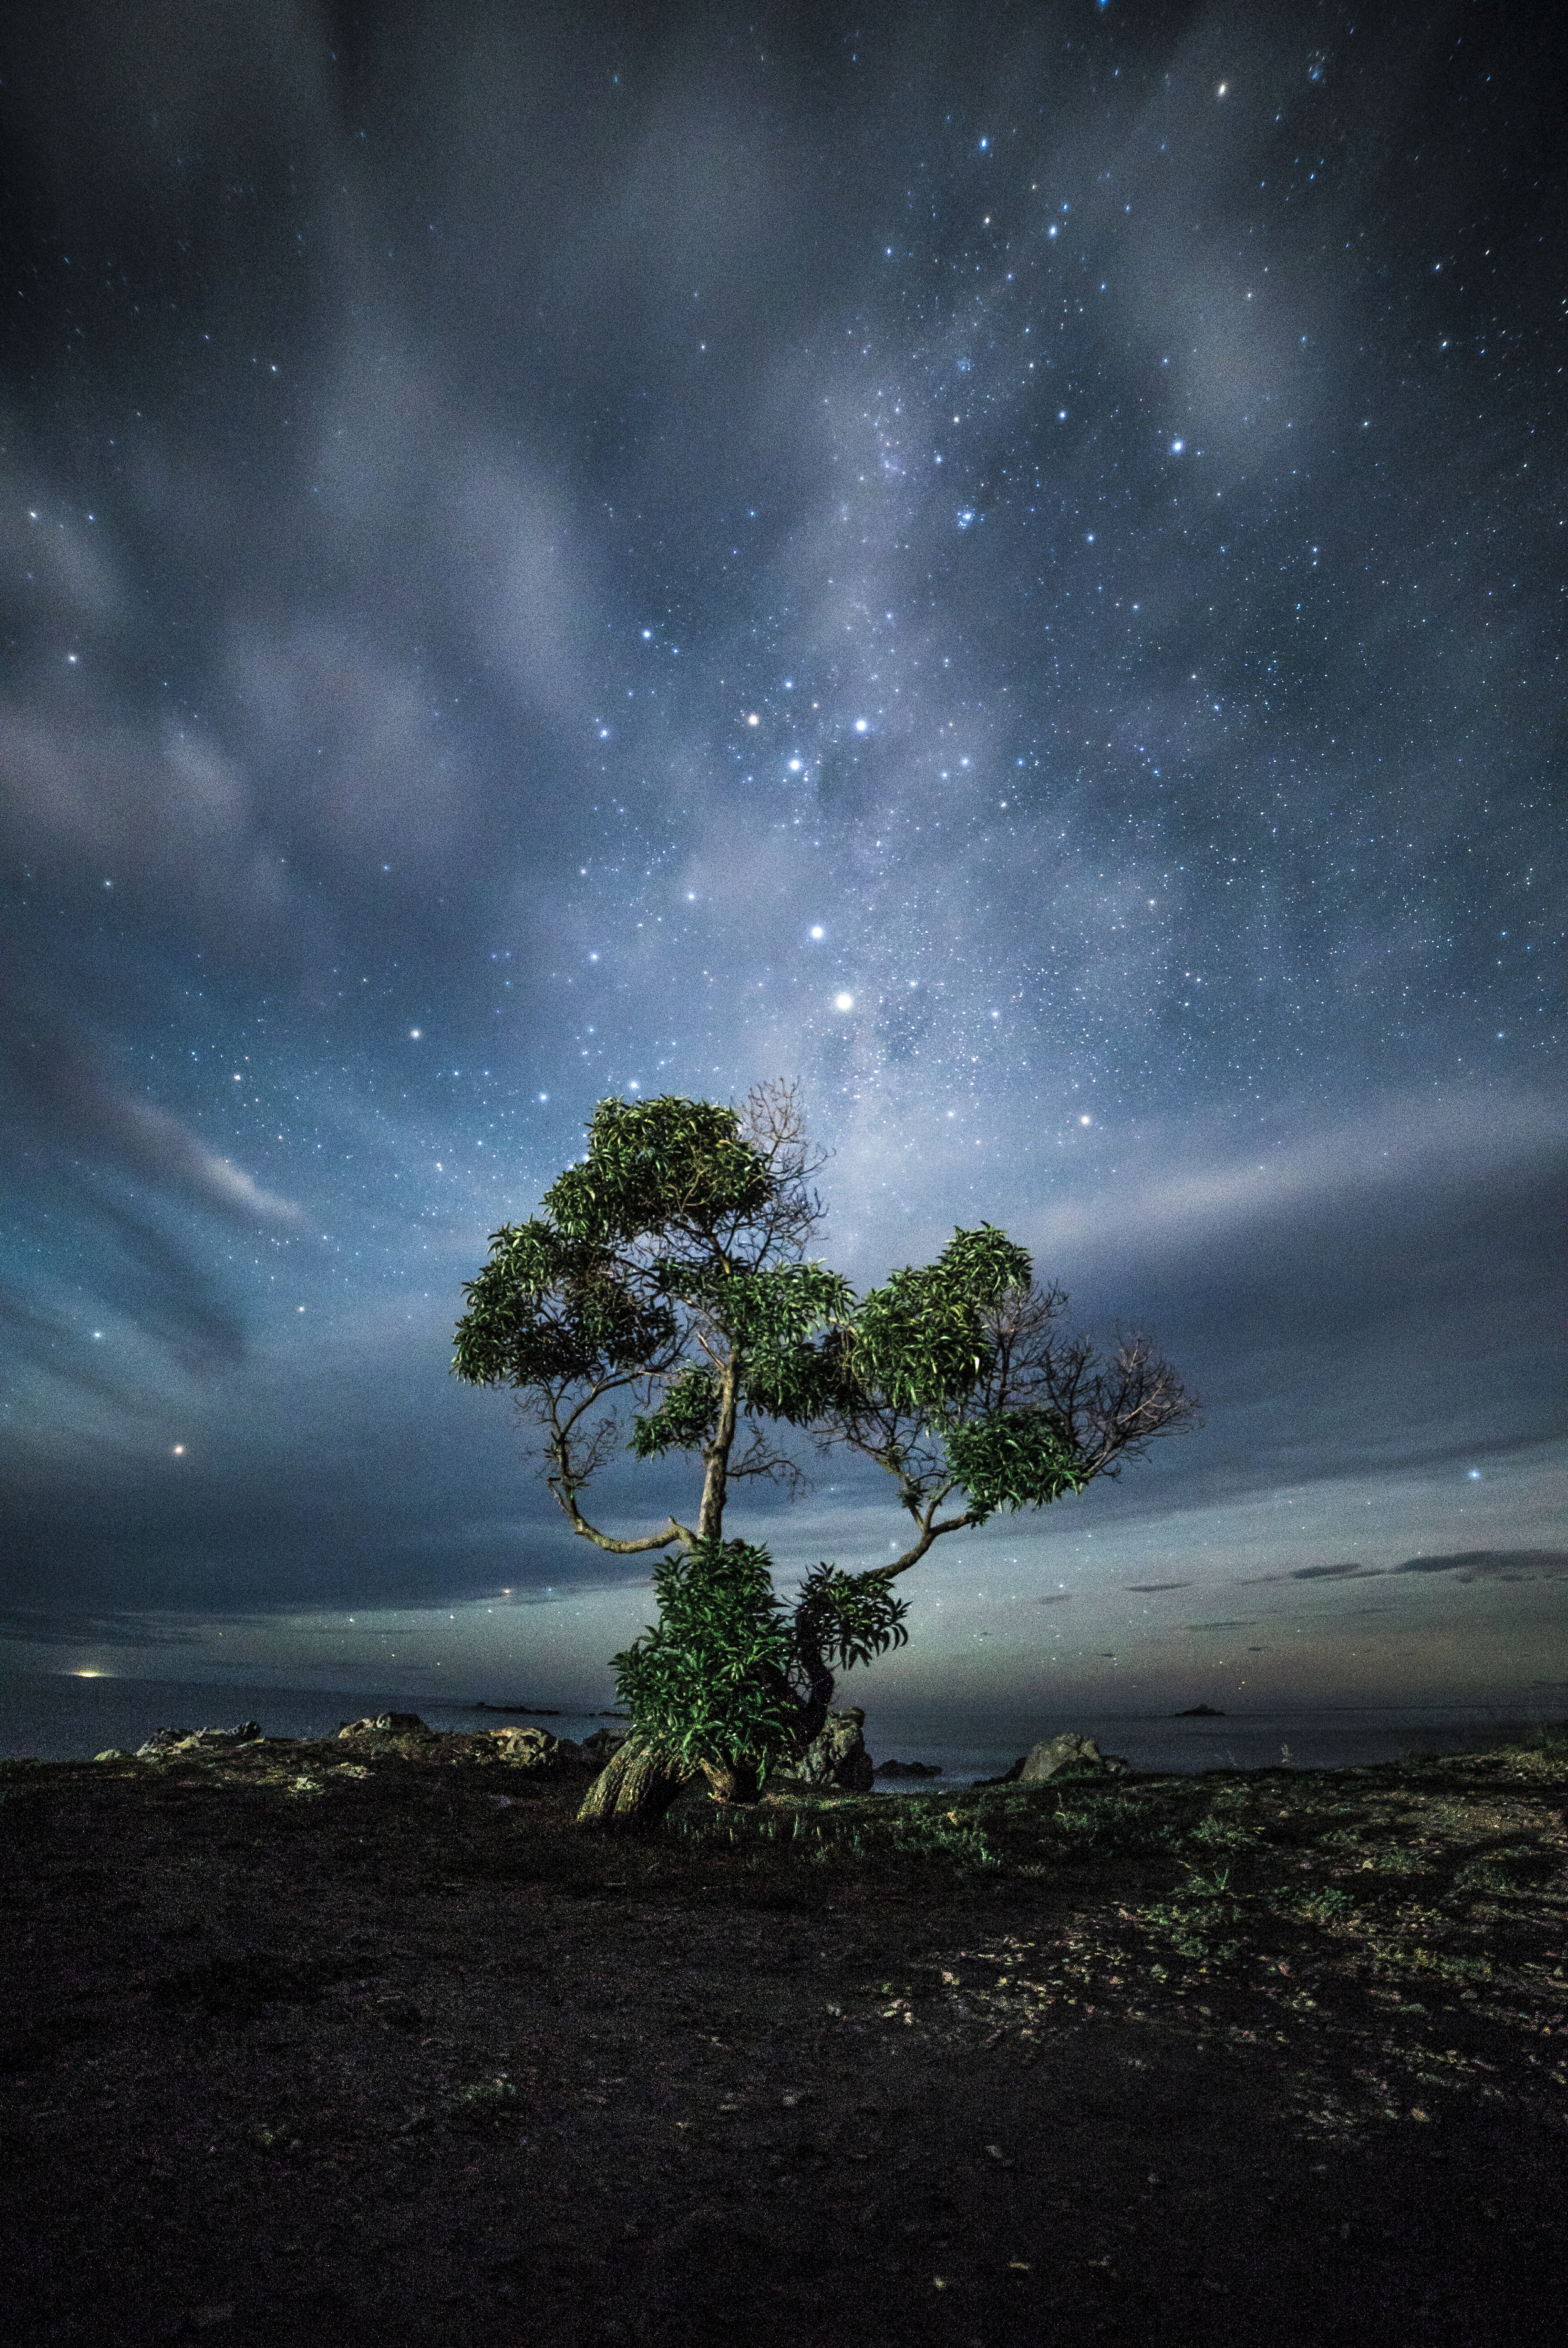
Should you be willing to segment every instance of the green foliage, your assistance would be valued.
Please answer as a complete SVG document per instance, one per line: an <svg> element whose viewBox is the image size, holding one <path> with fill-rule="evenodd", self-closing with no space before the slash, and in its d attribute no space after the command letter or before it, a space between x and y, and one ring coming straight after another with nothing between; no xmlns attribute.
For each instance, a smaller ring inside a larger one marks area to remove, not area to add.
<svg viewBox="0 0 1568 2348"><path fill-rule="evenodd" d="M599 1104L589 1123L587 1162L566 1169L546 1194L543 1204L557 1228L569 1240L607 1248L672 1224L692 1231L747 1219L765 1206L777 1184L764 1155L742 1137L738 1112L725 1106L672 1096L630 1103L611 1097Z"/></svg>
<svg viewBox="0 0 1568 2348"><path fill-rule="evenodd" d="M1088 1480L1077 1454L1053 1416L1041 1410L1000 1411L952 1427L945 1435L945 1451L952 1475L964 1488L979 1521L999 1509L1045 1506L1067 1491L1079 1491Z"/></svg>
<svg viewBox="0 0 1568 2348"><path fill-rule="evenodd" d="M662 1357L678 1340L676 1318L662 1299L640 1297L601 1250L569 1241L547 1223L536 1220L493 1233L489 1259L477 1279L464 1285L468 1306L456 1331L453 1369L464 1380L477 1385L508 1384L516 1387L550 1386L632 1370Z"/></svg>
<svg viewBox="0 0 1568 2348"><path fill-rule="evenodd" d="M904 1624L908 1604L893 1597L886 1577L876 1572L850 1575L823 1561L805 1578L794 1618L794 1654L803 1670L806 1654L814 1653L836 1671L868 1663L874 1655L908 1643Z"/></svg>
<svg viewBox="0 0 1568 2348"><path fill-rule="evenodd" d="M854 1312L854 1292L843 1276L816 1262L793 1262L758 1271L661 1263L656 1268L661 1281L684 1303L701 1309L735 1352L742 1367L741 1400L747 1414L800 1425L819 1418L842 1384L842 1346L813 1344L815 1333L848 1323Z"/></svg>
<svg viewBox="0 0 1568 2348"><path fill-rule="evenodd" d="M630 1649L612 1658L618 1693L643 1735L692 1763L746 1761L763 1772L799 1755L812 1663L844 1671L906 1641L906 1603L893 1597L883 1574L849 1575L824 1561L805 1578L792 1617L774 1594L768 1551L742 1542L707 1540L660 1562L653 1576L660 1618Z"/></svg>
<svg viewBox="0 0 1568 2348"><path fill-rule="evenodd" d="M792 1632L774 1591L767 1551L739 1541L703 1540L681 1555L661 1559L653 1575L660 1618L631 1648L612 1657L618 1695L646 1738L691 1763L744 1761L762 1771L789 1751L799 1712L788 1678L793 1654Z"/></svg>
<svg viewBox="0 0 1568 2348"><path fill-rule="evenodd" d="M691 1365L671 1383L659 1409L650 1416L634 1417L630 1449L641 1458L655 1457L671 1450L689 1451L701 1449L712 1437L718 1417L719 1388L712 1373L702 1365Z"/></svg>
<svg viewBox="0 0 1568 2348"><path fill-rule="evenodd" d="M543 1216L492 1234L487 1265L464 1290L467 1308L456 1327L453 1370L468 1382L550 1392L674 1375L660 1408L636 1420L630 1447L640 1457L703 1447L714 1429L716 1383L702 1365L682 1360L698 1314L732 1350L742 1371L742 1406L752 1414L804 1424L816 1418L841 1381L841 1347L817 1348L812 1337L853 1314L854 1294L844 1277L815 1262L770 1261L766 1241L734 1253L738 1234L750 1219L788 1202L789 1182L741 1132L734 1109L669 1097L633 1104L605 1100L589 1121L587 1159L567 1169L544 1195Z"/></svg>
<svg viewBox="0 0 1568 2348"><path fill-rule="evenodd" d="M896 1271L883 1287L867 1292L856 1318L852 1363L856 1380L866 1395L938 1425L950 1417L991 1370L995 1353L983 1317L1011 1288L1028 1288L1033 1271L1028 1253L993 1227L984 1223L975 1231L958 1230L932 1266Z"/></svg>

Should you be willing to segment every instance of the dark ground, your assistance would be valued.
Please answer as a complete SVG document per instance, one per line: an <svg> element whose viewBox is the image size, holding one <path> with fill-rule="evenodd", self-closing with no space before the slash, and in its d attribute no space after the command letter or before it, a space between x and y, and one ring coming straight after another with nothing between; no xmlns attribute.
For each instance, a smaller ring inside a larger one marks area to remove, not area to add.
<svg viewBox="0 0 1568 2348"><path fill-rule="evenodd" d="M6 1996L0 2022L0 2220L7 2338L117 2348L202 2337L229 2348L319 2348L348 2338L469 2348L716 2342L1025 2348L1082 2343L1533 2348L1563 2339L1568 1965L1568 1746L1337 1773L1228 1772L886 1800L781 1797L738 1822L690 1801L652 1838L610 1840L572 1829L581 1784L478 1759L483 1739L255 1746L236 1758L0 1768Z"/></svg>

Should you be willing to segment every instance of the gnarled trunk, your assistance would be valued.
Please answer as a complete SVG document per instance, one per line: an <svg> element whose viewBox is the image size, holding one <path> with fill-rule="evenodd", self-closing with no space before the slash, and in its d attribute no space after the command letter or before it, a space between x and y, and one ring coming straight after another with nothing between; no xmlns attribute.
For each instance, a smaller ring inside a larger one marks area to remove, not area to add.
<svg viewBox="0 0 1568 2348"><path fill-rule="evenodd" d="M681 1791L697 1773L692 1766L664 1749L643 1742L633 1733L620 1746L590 1786L577 1815L577 1825L604 1831L620 1831L657 1825Z"/></svg>
<svg viewBox="0 0 1568 2348"><path fill-rule="evenodd" d="M759 1775L755 1766L747 1763L733 1760L728 1763L705 1762L701 1766L710 1787L710 1797L716 1802L753 1805L761 1799Z"/></svg>

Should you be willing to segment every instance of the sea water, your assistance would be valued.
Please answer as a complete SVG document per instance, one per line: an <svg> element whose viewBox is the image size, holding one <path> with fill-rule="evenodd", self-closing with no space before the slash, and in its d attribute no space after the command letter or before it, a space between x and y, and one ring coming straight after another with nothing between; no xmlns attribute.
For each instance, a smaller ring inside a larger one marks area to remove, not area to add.
<svg viewBox="0 0 1568 2348"><path fill-rule="evenodd" d="M879 1793L938 1791L999 1775L1036 1743L1066 1731L1093 1736L1102 1752L1121 1755L1139 1772L1270 1767L1335 1768L1422 1755L1478 1751L1526 1735L1551 1716L1527 1689L1495 1703L1253 1710L1197 1717L1154 1712L1102 1712L1071 1707L893 1706L864 1701L866 1743L876 1763L893 1758L938 1765L938 1776L879 1782ZM331 1736L343 1722L390 1710L416 1712L431 1727L473 1734L513 1719L578 1741L615 1722L612 1710L454 1705L406 1690L321 1691L240 1684L166 1682L60 1674L15 1674L0 1677L0 1758L84 1759L110 1747L132 1752L159 1727L231 1726L253 1719L269 1736ZM863 1702L852 1684L839 1691L840 1706Z"/></svg>

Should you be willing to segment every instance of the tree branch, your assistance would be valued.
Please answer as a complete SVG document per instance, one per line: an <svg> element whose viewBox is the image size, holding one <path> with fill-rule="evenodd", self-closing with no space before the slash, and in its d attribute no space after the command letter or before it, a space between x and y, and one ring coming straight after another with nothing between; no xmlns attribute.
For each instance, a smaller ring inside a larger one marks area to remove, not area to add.
<svg viewBox="0 0 1568 2348"><path fill-rule="evenodd" d="M677 1541L689 1550L697 1540L697 1534L671 1517L665 1529L653 1534L620 1540L604 1534L589 1522L579 1509L573 1486L560 1478L552 1475L545 1479L576 1534L587 1539L600 1550L615 1554L636 1554L667 1547L671 1540Z"/></svg>

